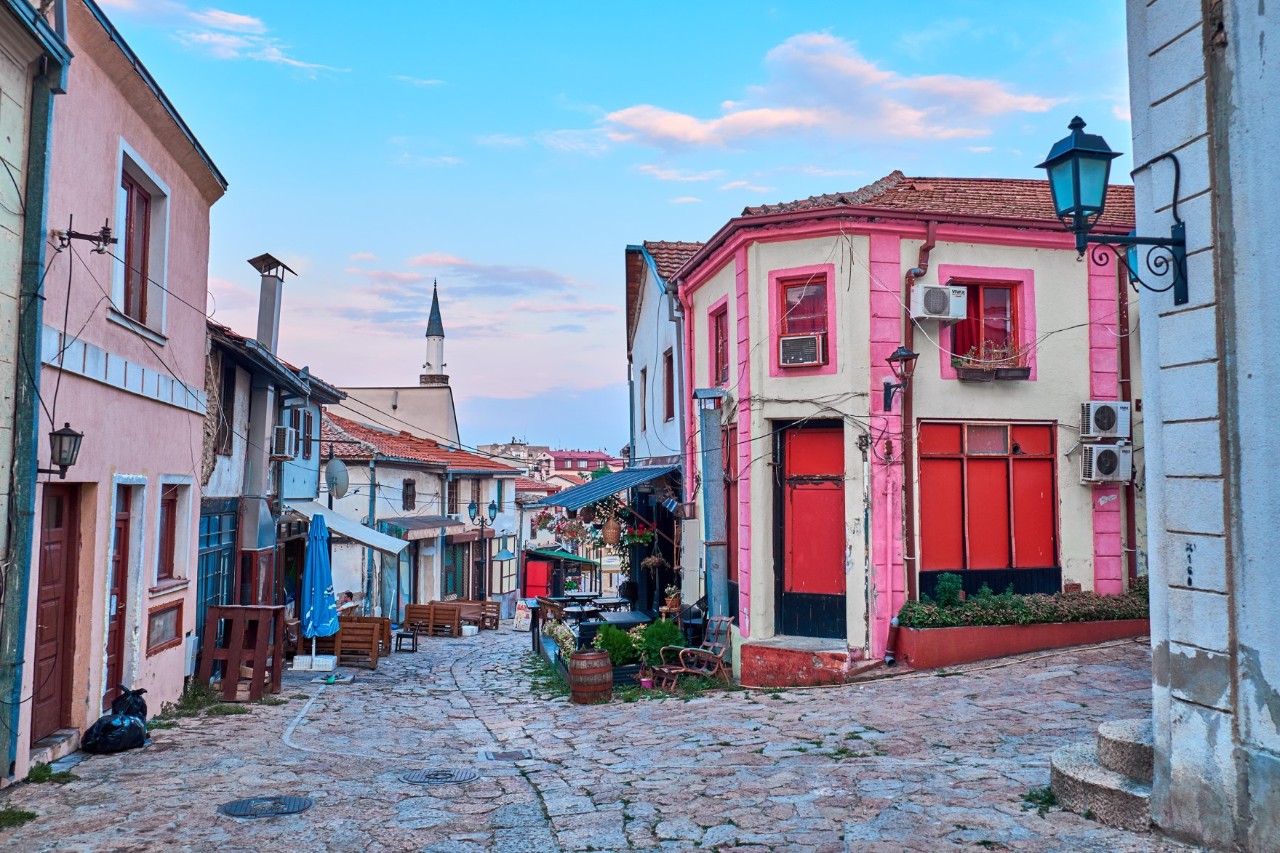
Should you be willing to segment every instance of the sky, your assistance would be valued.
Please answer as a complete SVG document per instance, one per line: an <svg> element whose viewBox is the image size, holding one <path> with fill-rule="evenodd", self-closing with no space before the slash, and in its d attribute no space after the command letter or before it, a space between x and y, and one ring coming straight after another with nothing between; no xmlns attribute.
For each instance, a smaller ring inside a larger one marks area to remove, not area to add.
<svg viewBox="0 0 1280 853"><path fill-rule="evenodd" d="M995 0L903 3L839 2L559 3L280 2L97 0L163 88L230 183L212 213L209 311L215 320L253 334L258 276L244 261L270 251L300 274L285 283L280 353L337 386L415 384L422 369L432 281L438 281L446 335L445 356L466 445L520 439L553 447L620 450L628 439L627 372L623 312L625 246L648 240L705 240L746 206L856 189L898 168L910 176L1042 177L1036 166L1078 113L1118 151L1131 149L1123 3L1086 0L1065 6ZM1127 156L1115 162L1113 181L1132 167Z"/></svg>

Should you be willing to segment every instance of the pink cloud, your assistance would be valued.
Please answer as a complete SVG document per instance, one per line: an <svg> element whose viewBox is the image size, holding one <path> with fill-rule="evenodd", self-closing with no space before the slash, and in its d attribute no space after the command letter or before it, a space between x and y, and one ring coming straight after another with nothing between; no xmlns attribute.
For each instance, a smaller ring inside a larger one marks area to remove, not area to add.
<svg viewBox="0 0 1280 853"><path fill-rule="evenodd" d="M649 164L637 166L637 170L663 181L686 182L697 182L706 181L723 174L723 170L713 170L697 173L665 168Z"/></svg>
<svg viewBox="0 0 1280 853"><path fill-rule="evenodd" d="M344 272L365 277L371 281L385 283L389 282L406 283L423 282L428 277L420 273L404 272L389 270L368 270L352 267L347 267Z"/></svg>

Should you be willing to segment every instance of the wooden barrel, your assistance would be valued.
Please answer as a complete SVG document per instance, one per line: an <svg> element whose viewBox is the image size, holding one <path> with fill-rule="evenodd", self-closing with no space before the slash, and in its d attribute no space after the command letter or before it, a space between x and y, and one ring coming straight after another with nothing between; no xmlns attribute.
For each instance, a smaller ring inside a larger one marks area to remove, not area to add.
<svg viewBox="0 0 1280 853"><path fill-rule="evenodd" d="M572 701L579 704L592 704L610 702L612 697L612 669L607 651L599 650L576 651L571 654L568 666L568 673Z"/></svg>

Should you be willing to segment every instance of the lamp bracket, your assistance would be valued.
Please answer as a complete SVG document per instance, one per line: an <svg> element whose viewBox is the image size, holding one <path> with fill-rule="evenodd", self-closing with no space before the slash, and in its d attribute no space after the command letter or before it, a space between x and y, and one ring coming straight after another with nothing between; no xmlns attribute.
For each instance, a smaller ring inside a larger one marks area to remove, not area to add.
<svg viewBox="0 0 1280 853"><path fill-rule="evenodd" d="M57 468L48 468L50 469L40 468L36 469L37 474L57 474L60 479L66 479L67 468L59 467Z"/></svg>
<svg viewBox="0 0 1280 853"><path fill-rule="evenodd" d="M1160 293L1172 290L1175 306L1189 303L1189 292L1186 267L1185 223L1178 221L1171 226L1170 238L1106 235L1087 235L1086 242L1095 246L1090 252L1091 259L1101 267L1108 266L1113 255L1119 265L1123 266L1135 286L1140 285L1151 292ZM1143 281L1140 271L1130 264L1125 250L1134 246L1146 246L1147 250L1141 264L1152 277L1162 278L1171 274L1171 281L1163 287L1155 287Z"/></svg>

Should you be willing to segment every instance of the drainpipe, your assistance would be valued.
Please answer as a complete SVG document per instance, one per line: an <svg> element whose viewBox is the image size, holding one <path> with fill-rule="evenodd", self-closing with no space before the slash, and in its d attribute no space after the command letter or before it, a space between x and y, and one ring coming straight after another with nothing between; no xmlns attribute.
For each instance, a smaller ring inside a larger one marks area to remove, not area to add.
<svg viewBox="0 0 1280 853"><path fill-rule="evenodd" d="M1130 349L1129 297L1126 276L1117 268L1118 308L1118 330L1120 335L1119 358L1119 391L1121 401L1132 403L1133 399L1131 358ZM1126 562L1126 572L1130 586L1137 580L1136 486L1132 481L1123 485L1125 520L1125 532L1124 551Z"/></svg>
<svg viewBox="0 0 1280 853"><path fill-rule="evenodd" d="M19 745L19 721L21 710L30 581L32 574L34 523L40 427L36 380L23 366L23 362L38 374L41 363L40 347L43 298L39 287L44 276L49 170L54 112L54 93L64 90L66 66L48 56L43 72L34 78L31 90L29 131L27 140L28 166L24 190L25 216L21 248L19 315L16 344L19 364L15 366L13 458L10 476L10 515L12 519L7 554L0 554L0 559L10 559L3 581L3 604L0 613L0 695L6 698L0 722L8 734L0 739L0 776L13 777ZM71 263L70 255L63 262Z"/></svg>
<svg viewBox="0 0 1280 853"><path fill-rule="evenodd" d="M369 461L369 497L368 522L367 526L371 529L375 529L377 483L376 478L376 454L372 454ZM373 615L373 596L375 561L375 551L371 546L368 550L368 563L365 582L365 615Z"/></svg>
<svg viewBox="0 0 1280 853"><path fill-rule="evenodd" d="M915 600L918 596L917 584L918 572L916 549L914 481L914 423L913 404L914 392L913 383L907 382L902 390L902 439L901 443L903 482L903 558L908 600ZM908 271L904 279L902 293L902 334L903 346L914 351L914 323L906 306L910 305L911 289L916 280L924 276L928 271L930 254L936 243L936 230L938 221L930 219L927 224L925 241L919 249L917 266Z"/></svg>

